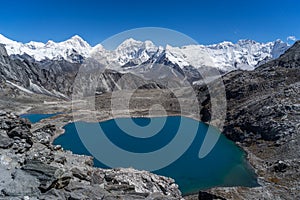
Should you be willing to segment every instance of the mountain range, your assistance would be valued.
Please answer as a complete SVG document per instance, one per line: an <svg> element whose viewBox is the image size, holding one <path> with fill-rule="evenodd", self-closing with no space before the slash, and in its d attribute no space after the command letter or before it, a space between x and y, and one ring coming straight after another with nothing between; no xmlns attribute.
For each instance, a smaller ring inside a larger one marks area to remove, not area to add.
<svg viewBox="0 0 300 200"><path fill-rule="evenodd" d="M0 72L0 77L8 83L16 87L23 88L23 91L28 91L60 97L65 97L70 96L72 89L72 84L81 65L85 65L88 69L92 70L104 68L111 71L105 72L107 75L94 74L92 80L96 79L103 84L99 92L111 91L115 88L123 88L118 83L119 77L129 76L128 80L135 80L131 82L141 82L141 78L153 87L160 87L159 84L168 82L168 86L178 86L182 80L186 81L190 84L197 84L202 78L199 69L208 71L214 69L219 70L221 74L239 69L246 70L252 70L260 65L277 58L285 52L290 46L279 39L273 42L261 43L250 40L239 40L236 44L226 41L218 44L208 45L190 45L179 47L168 45L164 47L155 45L152 41L138 41L131 38L124 41L113 50L106 49L100 44L93 46L93 47L83 40L80 36L76 35L65 41L56 43L50 40L46 43L36 42L23 43L11 40L0 34L0 44L3 44L2 51L2 66ZM137 84L130 84L133 88L138 87Z"/></svg>
<svg viewBox="0 0 300 200"><path fill-rule="evenodd" d="M47 59L54 60L59 60L64 59L70 62L78 62L83 61L79 58L86 58L95 56L95 54L101 54L106 57L108 63L114 63L120 66L129 66L141 64L152 59L158 60L163 57L169 60L171 63L176 64L182 68L191 65L197 68L202 66L209 65L223 71L230 71L234 69L252 69L259 64L264 61L277 58L289 48L289 45L278 39L273 42L261 43L250 40L240 40L235 44L225 41L218 44L208 45L190 45L179 47L175 47L168 45L164 47L155 45L150 41L138 41L130 38L121 43L115 50L107 50L100 44L93 47L83 40L80 36L76 35L65 41L57 43L50 40L46 43L36 42L22 43L11 40L0 34L0 43L5 45L8 55L21 55L26 54L34 58L35 60L40 61ZM207 61L195 62L201 54L209 55L209 59L213 63L204 63ZM188 56L192 54L194 56Z"/></svg>

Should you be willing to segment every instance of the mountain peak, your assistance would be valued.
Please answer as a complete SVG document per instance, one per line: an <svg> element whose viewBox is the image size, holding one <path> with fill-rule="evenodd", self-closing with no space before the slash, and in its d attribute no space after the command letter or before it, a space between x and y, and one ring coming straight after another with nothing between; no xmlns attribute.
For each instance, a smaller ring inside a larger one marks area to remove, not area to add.
<svg viewBox="0 0 300 200"><path fill-rule="evenodd" d="M233 46L233 43L229 41L224 41L220 43L220 45L225 46Z"/></svg>
<svg viewBox="0 0 300 200"><path fill-rule="evenodd" d="M143 41L132 39L134 38L129 38L123 41L125 42L122 43L139 43Z"/></svg>
<svg viewBox="0 0 300 200"><path fill-rule="evenodd" d="M228 41L223 41L223 42L216 44L208 45L206 46L212 48L217 49L221 49L229 47L233 47L234 45L232 42Z"/></svg>
<svg viewBox="0 0 300 200"><path fill-rule="evenodd" d="M168 50L175 48L177 47L174 47L168 44L166 44L165 49Z"/></svg>
<svg viewBox="0 0 300 200"><path fill-rule="evenodd" d="M12 40L11 40L4 36L5 35L0 34L0 43L5 44L11 44L16 42Z"/></svg>
<svg viewBox="0 0 300 200"><path fill-rule="evenodd" d="M240 39L242 40L238 40L237 44L241 45L254 44L259 43L253 40L247 39Z"/></svg>
<svg viewBox="0 0 300 200"><path fill-rule="evenodd" d="M103 46L102 44L97 44L96 46L92 47L91 52L90 50L90 55L94 55L98 53L102 53L106 51L106 50Z"/></svg>
<svg viewBox="0 0 300 200"><path fill-rule="evenodd" d="M286 43L281 40L281 39L277 39L276 38L275 43Z"/></svg>
<svg viewBox="0 0 300 200"><path fill-rule="evenodd" d="M147 41L144 41L145 46L147 47L151 47L155 46L153 42L149 40L145 40Z"/></svg>
<svg viewBox="0 0 300 200"><path fill-rule="evenodd" d="M73 36L69 39L63 42L60 43L64 44L68 44L72 45L76 47L89 48L91 48L91 46L84 40L78 35L75 35Z"/></svg>
<svg viewBox="0 0 300 200"><path fill-rule="evenodd" d="M57 44L52 40L48 40L46 44L44 45L48 47L50 46L54 46L52 45Z"/></svg>
<svg viewBox="0 0 300 200"><path fill-rule="evenodd" d="M132 38L129 38L125 40L116 48L118 49L130 46L134 46L143 44L143 42L138 40L136 40Z"/></svg>
<svg viewBox="0 0 300 200"><path fill-rule="evenodd" d="M86 42L83 38L78 35L75 35L73 36L67 40L65 41L69 41L82 42Z"/></svg>
<svg viewBox="0 0 300 200"><path fill-rule="evenodd" d="M150 40L140 41L141 40L136 40L132 38L129 38L125 40L116 48L119 49L120 49L132 46L144 48L156 48L155 44Z"/></svg>
<svg viewBox="0 0 300 200"><path fill-rule="evenodd" d="M79 35L75 35L70 38L73 39L83 40L82 37L79 36Z"/></svg>

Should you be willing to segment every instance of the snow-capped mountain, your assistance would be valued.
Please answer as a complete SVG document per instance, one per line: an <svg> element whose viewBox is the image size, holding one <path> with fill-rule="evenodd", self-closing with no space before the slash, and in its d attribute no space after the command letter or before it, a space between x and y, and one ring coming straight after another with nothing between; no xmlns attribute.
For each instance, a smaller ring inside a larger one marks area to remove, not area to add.
<svg viewBox="0 0 300 200"><path fill-rule="evenodd" d="M121 43L115 50L106 50L101 44L95 45L90 52L89 56L97 60L102 64L105 64L108 68L122 71L122 68L127 67L132 67L138 65L147 61L153 56L159 52L159 51L164 48L155 46L151 41L147 41L143 42L141 41L137 41L131 38L129 38Z"/></svg>
<svg viewBox="0 0 300 200"><path fill-rule="evenodd" d="M278 58L282 54L289 48L288 44L283 42L280 40L276 40L275 42L261 43L256 42L252 40L240 40L235 44L228 42L223 42L219 44L210 45L206 46L208 53L213 61L215 67L225 71L230 71L237 68L242 69L251 70L255 68L260 62L264 61Z"/></svg>
<svg viewBox="0 0 300 200"><path fill-rule="evenodd" d="M150 64L162 62L167 63L171 63L182 69L191 66L195 68L206 67L213 67L225 72L231 71L235 69L241 69L252 70L258 65L272 59L278 58L282 54L289 48L289 45L279 40L273 42L263 43L256 42L252 40L240 40L236 43L228 42L223 42L218 44L208 45L191 45L179 47L175 47L168 45L166 47L156 46L150 41L137 41L131 38L126 40L122 43L114 50L107 50L100 44L92 47L85 41L77 35L65 41L57 43L50 40L46 43L36 42L30 42L25 44L11 40L0 34L0 43L3 43L9 55L19 55L26 54L34 58L35 60L40 61L47 59L54 60L59 60L63 59L75 63L79 63L86 58L90 57L94 58L110 68L120 71L126 71L130 72L141 65L145 66L145 62Z"/></svg>
<svg viewBox="0 0 300 200"><path fill-rule="evenodd" d="M133 60L133 63L142 63L146 61L157 52L158 48L151 41L147 41L143 42L135 40L131 38L126 40L122 43L116 48L115 52L118 58L118 62L122 65L124 65L129 62Z"/></svg>
<svg viewBox="0 0 300 200"><path fill-rule="evenodd" d="M47 59L53 60L57 60L64 59L68 61L74 62L78 62L81 57L88 57L91 50L91 46L80 37L76 35L69 39L65 41L57 43L50 40L46 43L36 42L31 41L31 42L25 44L11 40L7 38L0 34L0 43L4 44L7 51L8 55L21 55L26 54L34 58L35 60L40 61Z"/></svg>
<svg viewBox="0 0 300 200"><path fill-rule="evenodd" d="M93 47L77 35L65 41L59 42L48 41L47 43L36 42L22 43L14 41L0 35L0 83L20 90L26 93L36 93L43 94L60 98L68 98L72 94L74 81L81 69L87 72L82 80L81 85L97 87L97 92L102 93L108 91L112 91L115 87L120 88L123 84L118 83L120 77L127 77L125 81L130 83L128 87L133 88L137 88L139 83L146 84L145 88L166 87L181 87L186 85L203 83L203 77L200 73L213 72L215 68L224 73L237 69L242 69L251 70L260 65L270 60L278 57L288 49L289 45L279 40L272 42L264 43L260 43L250 40L241 40L236 43L226 42L210 45L190 45L179 47L167 45L165 47L157 46L152 41L137 41L131 38L124 41L114 50L105 49L100 43ZM97 80L99 85L90 84L92 80ZM212 75L210 80L212 80L216 77Z"/></svg>

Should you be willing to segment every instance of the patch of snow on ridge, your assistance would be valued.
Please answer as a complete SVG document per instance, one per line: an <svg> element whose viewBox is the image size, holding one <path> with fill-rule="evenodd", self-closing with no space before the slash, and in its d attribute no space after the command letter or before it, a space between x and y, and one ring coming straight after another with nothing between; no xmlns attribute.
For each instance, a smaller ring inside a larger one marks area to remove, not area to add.
<svg viewBox="0 0 300 200"><path fill-rule="evenodd" d="M30 94L33 94L33 92L23 87L11 82L7 80L6 81L6 82L17 88L22 91Z"/></svg>

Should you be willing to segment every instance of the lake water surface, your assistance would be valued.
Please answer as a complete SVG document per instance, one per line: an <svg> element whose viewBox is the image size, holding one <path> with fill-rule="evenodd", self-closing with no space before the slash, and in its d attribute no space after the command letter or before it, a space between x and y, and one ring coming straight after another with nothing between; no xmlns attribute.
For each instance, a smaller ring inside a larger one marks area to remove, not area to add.
<svg viewBox="0 0 300 200"><path fill-rule="evenodd" d="M43 119L49 118L57 115L61 113L44 114L28 113L27 114L23 114L19 116L22 118L25 118L29 120L32 123L36 123L42 120Z"/></svg>
<svg viewBox="0 0 300 200"><path fill-rule="evenodd" d="M190 127L191 123L198 123L199 127L196 136L191 145L183 154L180 158L168 166L158 170L154 171L154 173L174 178L179 186L183 194L187 194L196 192L200 189L204 189L217 186L258 186L255 174L245 160L245 153L234 143L221 134L217 143L213 149L206 157L199 159L198 154L206 133L208 126L205 124L189 118L184 118L183 123L188 122ZM107 138L116 145L127 151L139 153L154 151L163 147L174 139L178 129L179 124L184 126L181 121L181 117L177 116L169 116L169 117L145 118L135 118L134 122L141 126L147 126L151 119L162 120L166 120L166 123L159 133L149 138L139 138L125 133L117 126L116 121L123 123L127 123L132 118L122 118L100 122L99 124L104 132ZM74 153L79 154L91 155L82 142L76 128L75 123L69 123L64 127L65 133L54 140L54 145L61 145L65 150L70 150ZM80 122L76 122L81 126L87 128L89 134L95 134L94 136L99 133L91 131L91 127L99 123ZM100 161L95 159L94 164L96 167L109 168ZM128 167L126 166L118 166L121 167Z"/></svg>

